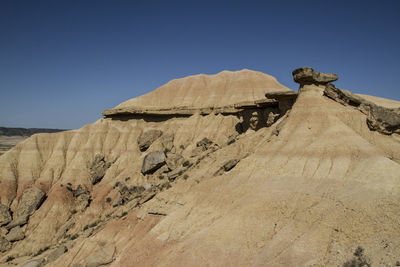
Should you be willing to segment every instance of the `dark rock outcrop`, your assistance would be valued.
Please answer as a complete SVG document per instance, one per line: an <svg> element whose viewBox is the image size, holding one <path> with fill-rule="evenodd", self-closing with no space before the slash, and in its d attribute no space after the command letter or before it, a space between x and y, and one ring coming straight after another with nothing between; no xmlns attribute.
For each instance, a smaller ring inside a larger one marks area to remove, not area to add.
<svg viewBox="0 0 400 267"><path fill-rule="evenodd" d="M91 200L91 196L90 192L86 186L84 185L79 184L75 189L72 188L70 184L68 186L67 184L67 189L72 192L72 194L75 199L75 210L81 212L82 212L90 205L92 198Z"/></svg>
<svg viewBox="0 0 400 267"><path fill-rule="evenodd" d="M9 230L17 226L23 225L27 223L29 216L33 214L40 206L44 200L46 195L45 192L38 188L34 187L25 190L23 193L15 215L13 220L6 226Z"/></svg>
<svg viewBox="0 0 400 267"><path fill-rule="evenodd" d="M324 95L344 105L349 105L353 106L357 108L362 112L367 115L367 124L370 130L377 131L383 134L389 135L393 133L400 133L400 115L396 111L383 107L379 106L356 95L346 90L341 90L337 88L332 84L328 84L325 89Z"/></svg>
<svg viewBox="0 0 400 267"><path fill-rule="evenodd" d="M212 149L216 150L217 146L217 144L215 144L210 140L207 138L203 138L203 139L197 142L196 144L196 148L192 150L191 157L195 157L199 155L203 152L209 150L207 149Z"/></svg>
<svg viewBox="0 0 400 267"><path fill-rule="evenodd" d="M9 208L8 206L1 204L0 205L0 226L4 225L9 223L12 219Z"/></svg>
<svg viewBox="0 0 400 267"><path fill-rule="evenodd" d="M232 159L224 163L223 167L224 171L228 171L235 167L240 160L238 159Z"/></svg>
<svg viewBox="0 0 400 267"><path fill-rule="evenodd" d="M301 84L326 84L337 80L338 76L335 74L328 74L319 72L309 67L302 67L297 69L296 69L292 72L293 76L295 82Z"/></svg>
<svg viewBox="0 0 400 267"><path fill-rule="evenodd" d="M109 168L111 164L106 162L104 156L100 154L96 154L96 155L90 167L90 172L91 180L93 185L101 181L105 174L107 169Z"/></svg>
<svg viewBox="0 0 400 267"><path fill-rule="evenodd" d="M140 151L146 151L154 141L160 137L163 133L161 130L157 130L153 129L145 132L140 135L137 140Z"/></svg>
<svg viewBox="0 0 400 267"><path fill-rule="evenodd" d="M164 153L165 152L159 151L154 151L156 152L152 152L146 155L143 161L142 169L141 170L142 174L148 174L152 173L162 166L166 163L166 157Z"/></svg>
<svg viewBox="0 0 400 267"><path fill-rule="evenodd" d="M362 108L368 112L367 123L368 127L372 130L374 130L387 135L394 133L400 134L400 115L390 109L375 105L365 105Z"/></svg>

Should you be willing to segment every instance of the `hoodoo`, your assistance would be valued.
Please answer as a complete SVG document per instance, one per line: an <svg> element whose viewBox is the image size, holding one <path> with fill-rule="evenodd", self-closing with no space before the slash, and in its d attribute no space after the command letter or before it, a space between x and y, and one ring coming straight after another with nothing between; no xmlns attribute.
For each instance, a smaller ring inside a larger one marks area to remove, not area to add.
<svg viewBox="0 0 400 267"><path fill-rule="evenodd" d="M77 130L33 135L0 157L0 266L155 266L340 266L354 262L360 262L374 266L395 265L400 259L400 149L399 114L400 102L355 94L337 88L331 83L338 79L338 75L321 73L309 68L293 70L293 79L300 84L298 92L283 86L273 76L254 71L224 71L215 75L197 75L175 80L145 95L126 101L115 107L103 111L104 118Z"/></svg>

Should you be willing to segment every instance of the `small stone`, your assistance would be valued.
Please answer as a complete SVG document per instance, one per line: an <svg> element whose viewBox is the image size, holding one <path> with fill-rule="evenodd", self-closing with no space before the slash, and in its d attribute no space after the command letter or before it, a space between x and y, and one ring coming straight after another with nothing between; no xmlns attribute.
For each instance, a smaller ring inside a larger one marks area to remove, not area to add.
<svg viewBox="0 0 400 267"><path fill-rule="evenodd" d="M238 159L234 159L230 160L224 163L223 167L224 171L228 171L235 167L236 165L240 160Z"/></svg>
<svg viewBox="0 0 400 267"><path fill-rule="evenodd" d="M17 226L13 228L9 231L9 232L5 237L9 242L13 242L21 240L25 238L25 235L20 227L21 226Z"/></svg>

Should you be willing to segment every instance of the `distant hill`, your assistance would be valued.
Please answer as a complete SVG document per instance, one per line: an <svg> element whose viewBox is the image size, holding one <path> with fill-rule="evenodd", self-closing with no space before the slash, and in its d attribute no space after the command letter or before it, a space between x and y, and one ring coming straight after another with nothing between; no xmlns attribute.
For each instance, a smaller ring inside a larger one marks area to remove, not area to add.
<svg viewBox="0 0 400 267"><path fill-rule="evenodd" d="M53 133L63 131L65 130L57 129L34 128L18 128L0 127L0 156L10 149L18 143L24 140L34 134L39 133Z"/></svg>
<svg viewBox="0 0 400 267"><path fill-rule="evenodd" d="M52 133L56 132L65 131L61 129L57 129L37 128L14 128L4 127L0 127L0 135L7 136L30 136L37 133Z"/></svg>

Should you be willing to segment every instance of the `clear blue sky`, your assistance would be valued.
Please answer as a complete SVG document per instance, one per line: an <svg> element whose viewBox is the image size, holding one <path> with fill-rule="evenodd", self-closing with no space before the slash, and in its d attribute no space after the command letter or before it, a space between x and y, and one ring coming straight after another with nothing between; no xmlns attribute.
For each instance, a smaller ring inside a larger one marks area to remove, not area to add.
<svg viewBox="0 0 400 267"><path fill-rule="evenodd" d="M283 84L295 90L299 87L292 81L291 70L301 66L310 66L320 71L337 73L339 77L336 86L358 93L362 93L400 100L400 1L226 1L114 1L56 0L0 0L0 126L19 127L79 128L100 118L102 109L110 108L123 101L151 91L172 79L200 73L214 74L224 70L253 69L273 75Z"/></svg>

